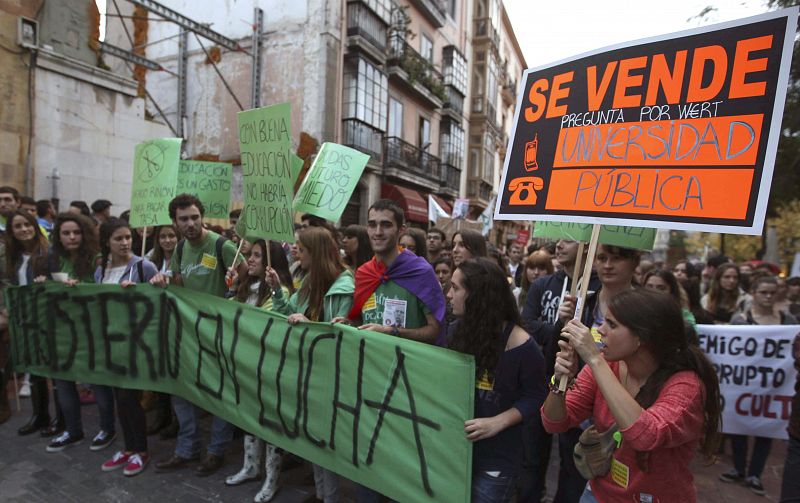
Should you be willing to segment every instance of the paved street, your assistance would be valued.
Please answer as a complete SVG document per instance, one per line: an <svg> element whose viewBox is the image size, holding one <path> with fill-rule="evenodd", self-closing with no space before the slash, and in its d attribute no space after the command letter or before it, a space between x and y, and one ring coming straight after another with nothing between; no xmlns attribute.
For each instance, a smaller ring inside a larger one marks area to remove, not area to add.
<svg viewBox="0 0 800 503"><path fill-rule="evenodd" d="M242 441L236 438L226 458L227 464L216 474L207 478L198 478L188 469L172 474L156 474L151 464L140 476L125 478L120 471L103 474L99 466L122 445L121 437L105 451L93 452L88 449L89 441L60 453L50 454L45 451L48 440L35 435L20 438L15 432L30 415L30 400L22 399L22 412L17 413L5 424L0 426L0 501L25 503L44 502L122 502L166 501L173 502L250 502L260 486L258 482L236 487L225 487L223 479L241 467ZM713 466L703 466L698 460L693 463L699 503L738 503L778 501L783 461L786 450L786 441L775 441L762 480L768 494L764 497L756 496L743 486L721 483L716 477L731 467L730 455L724 456ZM297 503L315 500L310 466L306 464L293 467L281 474L281 488L274 501L278 503ZM169 455L174 445L172 440L163 441L157 436L149 437L151 452L156 460ZM97 431L97 409L95 405L84 405L83 410L84 427L88 437ZM353 501L351 484L344 483L344 501ZM548 478L550 488L555 485L555 471L551 469ZM207 417L201 421L207 431L210 422Z"/></svg>

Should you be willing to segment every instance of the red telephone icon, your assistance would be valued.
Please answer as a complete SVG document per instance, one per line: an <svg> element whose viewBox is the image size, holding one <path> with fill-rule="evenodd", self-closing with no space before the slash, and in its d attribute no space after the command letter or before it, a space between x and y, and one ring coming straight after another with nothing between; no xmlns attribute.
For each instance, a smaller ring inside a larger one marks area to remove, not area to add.
<svg viewBox="0 0 800 503"><path fill-rule="evenodd" d="M537 201L536 191L540 190L544 188L544 182L542 178L538 177L521 177L511 181L508 186L508 190L512 191L509 201L509 205L535 205Z"/></svg>

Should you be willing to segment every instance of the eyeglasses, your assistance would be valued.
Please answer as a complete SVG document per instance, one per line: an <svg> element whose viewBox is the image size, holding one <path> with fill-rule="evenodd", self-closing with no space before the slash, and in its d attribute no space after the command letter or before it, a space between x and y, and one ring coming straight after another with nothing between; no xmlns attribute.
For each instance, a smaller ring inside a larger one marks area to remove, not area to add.
<svg viewBox="0 0 800 503"><path fill-rule="evenodd" d="M772 296L777 294L777 292L775 291L756 291L755 293L759 295L766 296Z"/></svg>

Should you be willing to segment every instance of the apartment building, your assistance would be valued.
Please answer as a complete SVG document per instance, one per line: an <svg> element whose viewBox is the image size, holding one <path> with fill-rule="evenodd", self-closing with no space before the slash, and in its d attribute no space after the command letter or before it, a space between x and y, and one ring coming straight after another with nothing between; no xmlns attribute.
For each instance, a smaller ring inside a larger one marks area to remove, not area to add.
<svg viewBox="0 0 800 503"><path fill-rule="evenodd" d="M347 2L346 25L346 46L343 96L342 143L371 154L371 160L342 220L343 224L363 222L366 216L365 209L377 194L397 200L403 206L410 224L424 227L428 225L427 196L432 194L446 210L463 191L461 174L465 166L465 132L468 126L464 104L468 101L468 66L471 50L468 32L471 7L470 2L425 0L355 0Z"/></svg>
<svg viewBox="0 0 800 503"><path fill-rule="evenodd" d="M469 150L466 195L469 199L471 215L475 217L483 212L497 190L511 131L516 103L517 87L526 64L507 14L500 0L476 0L474 13L472 34L473 56L470 67L471 95L469 114Z"/></svg>

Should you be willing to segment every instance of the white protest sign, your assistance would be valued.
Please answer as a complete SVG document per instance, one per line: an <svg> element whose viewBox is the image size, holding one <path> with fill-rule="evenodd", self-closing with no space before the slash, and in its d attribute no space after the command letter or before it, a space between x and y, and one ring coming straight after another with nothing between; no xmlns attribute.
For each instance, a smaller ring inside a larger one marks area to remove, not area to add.
<svg viewBox="0 0 800 503"><path fill-rule="evenodd" d="M722 429L724 433L749 435L784 439L788 438L786 430L791 412L791 405L796 378L792 349L793 338L800 332L800 325L697 325L700 349L704 351L716 369L720 384L720 390L723 401Z"/></svg>

